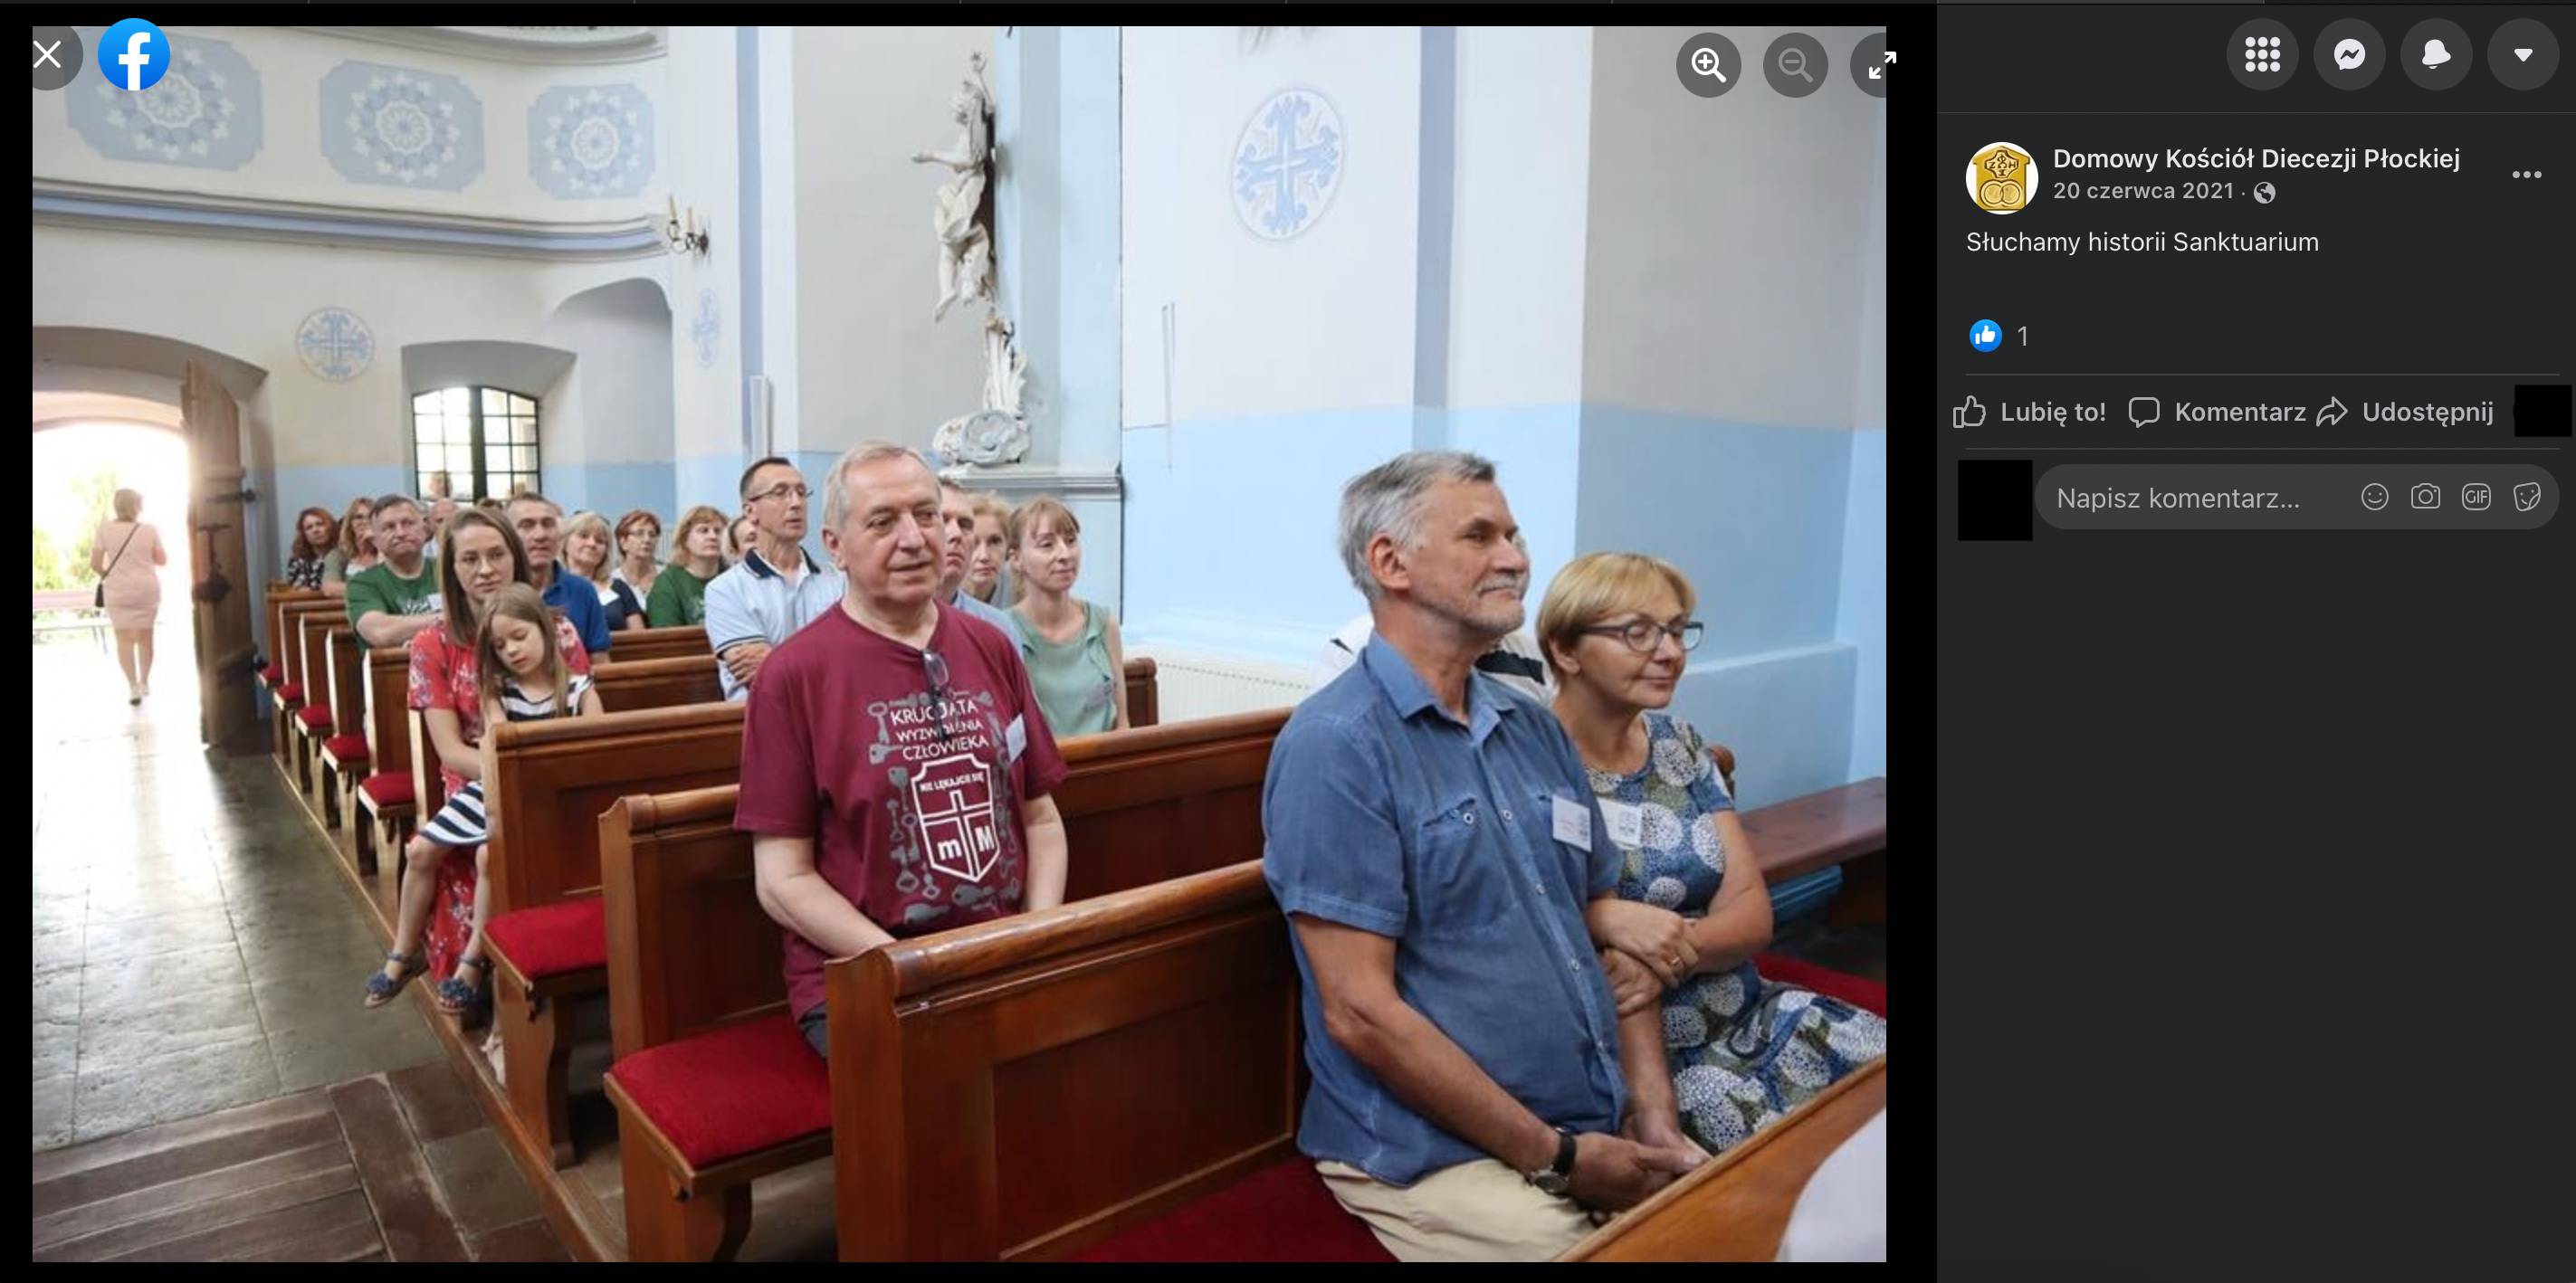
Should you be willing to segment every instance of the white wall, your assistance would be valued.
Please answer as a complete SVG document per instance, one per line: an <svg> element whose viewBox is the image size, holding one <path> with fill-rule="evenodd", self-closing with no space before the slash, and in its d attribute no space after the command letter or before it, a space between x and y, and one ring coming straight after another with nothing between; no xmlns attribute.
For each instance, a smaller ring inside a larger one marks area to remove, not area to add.
<svg viewBox="0 0 2576 1283"><path fill-rule="evenodd" d="M938 243L932 231L935 192L952 175L944 166L911 164L915 150L948 151L958 131L948 105L974 50L991 54L992 27L798 27L794 34L793 209L799 234L791 270L796 278L794 367L771 364L773 375L798 381L798 449L832 453L872 437L925 448L939 423L980 406L983 367L982 306L955 307L936 325Z"/></svg>
<svg viewBox="0 0 2576 1283"><path fill-rule="evenodd" d="M655 145L658 150L669 121L660 60L593 66L554 66L486 60L280 28L172 25L171 32L226 41L254 67L260 86L262 129L259 151L237 170L204 169L104 157L73 131L67 116L67 97L96 86L95 28L82 29L92 64L63 91L34 90L33 173L39 178L378 209L420 210L524 220L579 222L625 219L661 203L667 163L659 156L644 194L624 199L557 199L530 177L528 108L548 87L632 83L656 102ZM482 105L482 172L460 192L356 182L341 176L324 154L322 80L336 67L349 60L456 76Z"/></svg>
<svg viewBox="0 0 2576 1283"><path fill-rule="evenodd" d="M1689 95L1675 82L1675 51L1702 27L1602 27L1596 32L1587 309L1583 355L1586 400L1596 403L1759 424L1851 427L1857 351L1880 337L1862 334L1862 266L1876 247L1867 238L1878 129L1887 104L1854 88L1840 61L1870 28L1806 28L1833 55L1827 83L1808 98L1786 99L1755 83L1711 100ZM1727 27L1726 35L1754 57L1786 29Z"/></svg>
<svg viewBox="0 0 2576 1283"><path fill-rule="evenodd" d="M668 294L673 320L668 348L673 381L672 411L678 455L684 469L691 458L710 456L729 461L739 450L741 417L741 254L735 29L729 27L673 27L665 60L670 101L687 105L667 123L673 189L679 201L712 222L711 248L707 256L674 256L668 260ZM699 366L693 330L703 292L713 292L721 323L713 365ZM716 470L729 477L739 466L729 463Z"/></svg>
<svg viewBox="0 0 2576 1283"><path fill-rule="evenodd" d="M1123 422L1132 426L1224 416L1410 405L1413 386L1420 34L1413 28L1325 27L1308 34L1281 29L1257 50L1246 51L1244 28L1129 28L1123 30L1124 163ZM1241 224L1230 197L1233 150L1255 110L1281 89L1300 86L1317 90L1333 103L1347 127L1345 170L1330 208L1309 228L1289 241L1264 241ZM1170 412L1163 407L1163 306L1174 304L1177 336Z"/></svg>
<svg viewBox="0 0 2576 1283"><path fill-rule="evenodd" d="M1458 31L1456 178L1450 304L1449 405L1454 408L1569 404L1582 397L1585 262L1589 188L1592 35L1588 28L1469 28Z"/></svg>
<svg viewBox="0 0 2576 1283"><path fill-rule="evenodd" d="M583 463L667 462L674 452L671 380L659 376L669 357L670 311L656 282L632 279L598 287L567 300L546 325L547 343L576 355L569 378L580 383L580 414L556 412L553 420L564 429L558 436L550 430L548 462Z"/></svg>

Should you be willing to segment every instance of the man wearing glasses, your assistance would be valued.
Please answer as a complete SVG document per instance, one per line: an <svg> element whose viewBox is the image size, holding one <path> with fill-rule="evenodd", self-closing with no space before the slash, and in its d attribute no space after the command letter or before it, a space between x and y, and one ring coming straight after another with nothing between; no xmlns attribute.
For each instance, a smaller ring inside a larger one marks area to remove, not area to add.
<svg viewBox="0 0 2576 1283"><path fill-rule="evenodd" d="M1476 661L1522 623L1530 563L1490 462L1467 453L1410 452L1353 479L1344 490L1338 529L1345 570L1371 604L1375 632L1351 667L1300 705L1277 737L1263 792L1264 876L1289 920L1303 987L1305 1054L1312 1078L1297 1139L1333 1193L1398 1259L1544 1260L1588 1233L1594 1213L1626 1209L1705 1159L1697 1150L1655 1141L1634 1125L1670 1112L1660 1013L1650 1007L1621 1019L1590 935L1586 906L1617 895L1622 865L1570 738L1550 712L1480 671Z"/></svg>
<svg viewBox="0 0 2576 1283"><path fill-rule="evenodd" d="M748 702L735 828L754 834L756 890L764 910L786 929L785 970L791 1007L816 1054L826 1054L823 964L889 941L1061 904L1066 877L1066 834L1051 793L1068 772L1035 700L1016 646L997 629L937 601L947 544L939 482L921 458L902 446L869 442L841 457L825 487L823 541L846 589L838 602L766 653Z"/></svg>
<svg viewBox="0 0 2576 1283"><path fill-rule="evenodd" d="M839 576L823 570L802 548L810 491L792 462L775 456L756 461L742 476L740 494L758 533L741 561L708 583L704 595L705 624L710 645L720 662L720 681L727 701L743 701L772 649L841 600L844 586Z"/></svg>

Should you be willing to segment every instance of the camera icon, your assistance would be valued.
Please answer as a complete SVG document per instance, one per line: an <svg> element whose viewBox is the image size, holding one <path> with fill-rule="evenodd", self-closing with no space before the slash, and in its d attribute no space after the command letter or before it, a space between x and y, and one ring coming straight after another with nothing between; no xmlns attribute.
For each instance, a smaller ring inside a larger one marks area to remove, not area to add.
<svg viewBox="0 0 2576 1283"><path fill-rule="evenodd" d="M2441 501L2441 492L2438 486L2431 483L2419 483L2412 487L2410 493L2410 504L2413 509L2438 509Z"/></svg>
<svg viewBox="0 0 2576 1283"><path fill-rule="evenodd" d="M2490 509L2492 502L2492 494L2490 486L2485 483L2470 483L2462 486L2461 493L2461 503L2464 510L2471 511L2484 511Z"/></svg>

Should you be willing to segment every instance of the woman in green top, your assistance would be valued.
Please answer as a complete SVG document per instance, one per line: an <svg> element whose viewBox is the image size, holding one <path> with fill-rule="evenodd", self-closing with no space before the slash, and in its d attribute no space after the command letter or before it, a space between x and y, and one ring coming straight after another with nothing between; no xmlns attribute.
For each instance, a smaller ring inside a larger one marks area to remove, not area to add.
<svg viewBox="0 0 2576 1283"><path fill-rule="evenodd" d="M327 596L345 597L347 578L375 566L379 560L372 529L373 500L361 496L349 504L339 525L339 538L336 546L324 559L322 590Z"/></svg>
<svg viewBox="0 0 2576 1283"><path fill-rule="evenodd" d="M1009 520L1009 562L1020 595L1014 609L1022 624L1022 651L1032 686L1052 733L1059 739L1130 726L1123 679L1123 655L1116 620L1108 609L1069 595L1080 569L1079 526L1067 508L1052 498L1040 497L1018 507Z"/></svg>
<svg viewBox="0 0 2576 1283"><path fill-rule="evenodd" d="M646 624L654 628L702 625L706 614L703 601L706 584L723 571L723 551L727 522L725 515L713 506L699 505L684 513L677 524L673 546L675 558L654 578L646 606Z"/></svg>

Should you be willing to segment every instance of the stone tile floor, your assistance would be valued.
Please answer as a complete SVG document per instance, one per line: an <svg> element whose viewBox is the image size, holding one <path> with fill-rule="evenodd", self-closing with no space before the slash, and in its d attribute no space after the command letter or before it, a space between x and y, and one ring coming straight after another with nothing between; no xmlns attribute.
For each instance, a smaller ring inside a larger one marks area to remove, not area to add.
<svg viewBox="0 0 2576 1283"><path fill-rule="evenodd" d="M184 626L163 633L150 699L130 707L112 660L81 638L32 647L33 1149L46 1150L356 1078L442 1060L442 1046L411 1001L365 1012L357 999L365 975L382 957L359 901L266 755L227 758L199 746L193 663Z"/></svg>

